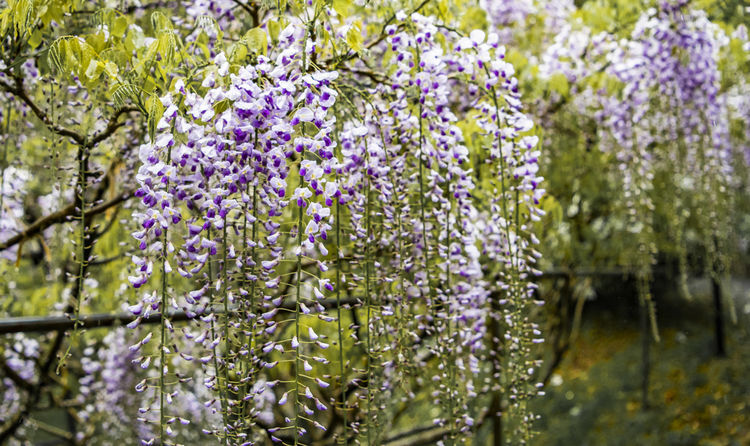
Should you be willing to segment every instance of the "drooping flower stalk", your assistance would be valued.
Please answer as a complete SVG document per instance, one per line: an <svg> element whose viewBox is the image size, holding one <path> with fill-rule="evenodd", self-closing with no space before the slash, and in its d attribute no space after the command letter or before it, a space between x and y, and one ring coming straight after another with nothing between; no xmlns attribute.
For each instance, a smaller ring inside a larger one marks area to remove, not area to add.
<svg viewBox="0 0 750 446"><path fill-rule="evenodd" d="M5 211L4 203L5 193L5 183L6 165L8 162L8 145L10 140L11 108L10 100L5 113L2 117L6 120L3 136L3 152L2 159L0 162L0 221L3 221L3 214Z"/></svg>
<svg viewBox="0 0 750 446"><path fill-rule="evenodd" d="M76 196L78 206L80 206L79 213L80 224L78 238L77 240L79 249L76 255L78 262L78 272L75 278L76 282L75 286L77 290L74 297L74 301L70 303L73 308L72 313L72 317L74 321L74 329L65 352L60 358L56 370L58 374L70 355L74 342L78 341L79 333L79 324L81 304L84 297L85 274L88 261L86 257L86 252L92 247L86 247L87 243L94 243L93 239L90 240L87 234L89 230L86 223L86 208L87 178L89 167L89 150L88 141L78 145L77 156L78 166Z"/></svg>
<svg viewBox="0 0 750 446"><path fill-rule="evenodd" d="M503 292L513 296L528 292L522 280L529 268L523 200L536 200L531 144L497 150L509 164L500 183L515 186L487 205L483 194L474 195L473 165L458 124L472 113L493 114L475 85L484 83L483 65L496 63L483 55L492 44L477 38L464 48L457 33L437 26L430 17L397 17L407 25L387 27L383 42L396 56L383 60L395 83L364 89L337 80L337 74L315 70L317 31L295 22L278 34L276 45L250 65L232 66L220 52L201 80L177 81L161 102L166 109L153 143L142 147L138 196L144 200L143 229L135 234L145 257L133 258L141 270L130 280L138 288L149 276L156 221L174 237L176 269L186 280L208 276L200 288L175 298L206 323L201 334L185 329L186 338L212 353L198 359L201 367L214 364L205 386L220 399L223 442L253 441L248 428L263 415L272 441L299 444L316 440L326 428L312 415L328 409L319 396L329 384L309 362L329 363L326 358L311 351L328 348L325 338L336 331L339 392L333 402L343 416L343 428L334 433L345 443L353 430L371 445L382 439L378 427L389 424L391 402L418 370L436 365L434 403L443 410L435 421L447 429L446 440L455 445L475 422L466 403L475 395L472 376L481 373L483 314L490 288L479 263L484 251L503 271ZM488 119L495 128L484 128L493 140L503 131L514 141L527 129L514 104L510 120ZM362 302L351 310L357 360L348 356L343 294L357 292ZM335 229L335 271L329 271L327 237ZM515 200L504 218L491 216L489 208ZM508 102L516 101L514 79L503 80ZM351 404L357 408L350 419L350 384L364 386ZM325 307L336 304L337 328L313 321L333 322ZM347 98L346 114L333 113L337 96ZM525 330L524 319L514 319L508 311L507 326ZM362 98L355 103L340 92L349 88ZM363 365L351 381L347 363ZM286 417L283 423L272 418L274 406ZM470 94L459 98L451 88L465 88ZM495 240L478 249L485 232ZM490 165L497 166L499 156L493 147ZM233 239L243 240L237 257ZM335 292L335 299L325 300L325 292ZM168 146L175 155L165 163ZM232 258L238 266L229 271Z"/></svg>
<svg viewBox="0 0 750 446"><path fill-rule="evenodd" d="M297 258L296 264L295 289L296 287L294 322L295 320L295 339L299 345L292 345L294 352L294 391L295 395L294 420L294 444L298 445L300 434L300 416L299 412L300 406L300 349L299 340L301 339L300 332L300 309L302 282L301 277L302 273L303 225L303 205L298 205L297 233L297 250L296 254ZM300 167L305 157L305 149L304 145L299 155ZM298 189L304 188L304 175L300 174Z"/></svg>
<svg viewBox="0 0 750 446"><path fill-rule="evenodd" d="M163 233L161 259L161 273L162 277L161 286L160 318L159 367L159 440L161 444L167 444L167 439L165 436L165 431L167 419L165 395L166 397L166 385L165 381L168 370L167 361L167 351L169 347L167 343L168 307L168 277L167 275L170 270L168 266L167 259L169 241L168 237L169 233L168 228L164 228ZM171 146L167 154L167 162L171 161ZM166 187L169 188L169 178L167 177Z"/></svg>
<svg viewBox="0 0 750 446"><path fill-rule="evenodd" d="M343 423L343 432L341 436L341 442L345 444L348 442L348 419L347 396L347 390L348 382L344 360L344 333L342 327L342 315L341 292L342 284L341 277L343 252L341 242L341 206L340 199L336 197L335 208L336 253L336 281L337 285L336 290L337 324L338 344L340 392Z"/></svg>
<svg viewBox="0 0 750 446"><path fill-rule="evenodd" d="M258 313L256 306L256 284L258 280L256 273L257 261L256 251L258 236L258 181L255 174L250 180L246 181L243 202L242 256L241 265L240 303L241 307L240 338L239 353L241 357L240 362L240 391L238 398L240 402L239 417L241 421L240 427L248 431L252 423L253 414L248 414L248 401L255 396L248 395L249 391L253 391L256 380L256 359L255 359ZM253 149L257 151L259 131L256 129L254 133ZM249 242L247 234L249 218L252 218ZM247 332L250 333L249 344L247 338ZM251 185L253 190L250 199L250 189ZM248 281L250 281L249 292L247 288ZM247 251L251 243L249 256ZM251 264L249 272L247 263ZM247 291L247 296L242 295ZM251 321L248 326L249 317Z"/></svg>
<svg viewBox="0 0 750 446"><path fill-rule="evenodd" d="M230 333L229 284L227 256L228 249L227 226L227 217L225 213L222 223L222 271L222 289L223 309L224 313L223 322L224 353L222 359L223 378L224 380L223 384L219 382L225 395L226 405L224 409L227 413L225 422L224 443L228 446L229 426L228 422L231 417L231 408L229 404L229 399L227 395L231 385L229 379L229 365L231 349L230 346Z"/></svg>
<svg viewBox="0 0 750 446"><path fill-rule="evenodd" d="M220 403L220 410L224 424L222 432L217 434L221 436L225 445L228 444L228 430L229 425L228 416L228 406L225 386L221 382L221 371L217 353L217 349L219 338L217 338L217 331L215 325L216 320L215 301L214 272L210 256L207 261L208 275L208 282L207 286L208 298L208 306L211 310L209 328L211 337L210 348L211 352L210 354L213 367L212 387L216 389L219 395ZM207 239L213 241L212 236L211 225L207 229Z"/></svg>
<svg viewBox="0 0 750 446"><path fill-rule="evenodd" d="M371 284L370 269L371 257L371 247L373 239L371 229L371 196L370 185L371 181L370 176L370 158L366 136L363 141L365 150L364 175L365 188L364 192L365 198L365 250L364 257L365 281L366 329L366 368L367 390L367 398L366 413L368 414L367 423L367 445L372 444L373 418L371 408L373 397L373 360L374 360L372 340L372 331L374 323L372 319L372 298L370 286Z"/></svg>
<svg viewBox="0 0 750 446"><path fill-rule="evenodd" d="M446 265L445 290L448 296L445 308L447 320L447 343L452 344L457 343L453 333L454 305L451 280L452 270L451 257L452 253L451 236L452 231L450 218L451 202L450 198L451 196L450 177L446 184L446 195L448 198L448 209L446 209L445 225L446 253ZM451 445L455 445L456 437L455 407L456 389L456 350L452 349L442 355L447 359L447 365L449 377L448 381L448 412L445 418L449 424L449 440ZM454 207L458 208L458 201Z"/></svg>

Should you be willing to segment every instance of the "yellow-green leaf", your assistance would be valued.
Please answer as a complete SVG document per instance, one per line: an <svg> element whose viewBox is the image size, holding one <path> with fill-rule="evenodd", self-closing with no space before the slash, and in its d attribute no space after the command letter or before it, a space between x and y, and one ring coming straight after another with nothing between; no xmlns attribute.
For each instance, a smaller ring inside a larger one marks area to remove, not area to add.
<svg viewBox="0 0 750 446"><path fill-rule="evenodd" d="M104 65L104 69L107 74L113 79L117 79L118 73L119 73L119 69L117 65L111 61L109 61Z"/></svg>
<svg viewBox="0 0 750 446"><path fill-rule="evenodd" d="M150 140L153 142L155 138L155 134L157 125L162 116L163 112L163 106L160 101L158 97L153 95L148 98L146 105L146 107L148 114L148 129Z"/></svg>
<svg viewBox="0 0 750 446"><path fill-rule="evenodd" d="M363 39L361 28L361 23L355 22L348 31L346 35L346 41L350 48L359 53L362 49Z"/></svg>
<svg viewBox="0 0 750 446"><path fill-rule="evenodd" d="M267 48L267 35L264 29L258 28L253 28L246 33L244 37L247 43L247 46L250 51L254 51L256 54L260 54L265 55Z"/></svg>
<svg viewBox="0 0 750 446"><path fill-rule="evenodd" d="M487 25L487 21L486 12L481 8L476 6L468 8L461 18L460 24L460 28L467 33L476 29L486 29Z"/></svg>
<svg viewBox="0 0 750 446"><path fill-rule="evenodd" d="M247 55L248 51L247 45L246 45L241 42L232 45L229 49L229 59L230 63L238 64L242 63Z"/></svg>
<svg viewBox="0 0 750 446"><path fill-rule="evenodd" d="M214 107L214 111L216 115L218 115L222 113L228 109L231 102L227 99L223 99L215 104Z"/></svg>
<svg viewBox="0 0 750 446"><path fill-rule="evenodd" d="M36 48L42 43L43 39L43 35L42 30L41 28L37 28L32 33L30 37L28 42L31 48L34 49Z"/></svg>
<svg viewBox="0 0 750 446"><path fill-rule="evenodd" d="M113 36L120 38L122 38L127 30L129 25L127 17L122 16L118 16L113 22L112 27L110 31Z"/></svg>
<svg viewBox="0 0 750 446"><path fill-rule="evenodd" d="M549 86L551 90L557 92L563 97L567 97L569 93L569 83L567 77L564 73L558 72L549 77Z"/></svg>
<svg viewBox="0 0 750 446"><path fill-rule="evenodd" d="M151 23L155 34L157 34L166 31L171 31L173 28L172 23L169 18L159 11L154 11L151 16Z"/></svg>
<svg viewBox="0 0 750 446"><path fill-rule="evenodd" d="M280 32L281 28L281 24L277 21L276 20L272 20L267 23L268 32L273 42L277 42L278 40L278 36Z"/></svg>
<svg viewBox="0 0 750 446"><path fill-rule="evenodd" d="M96 80L101 73L104 67L101 63L93 59L91 59L88 65L84 74L90 81Z"/></svg>
<svg viewBox="0 0 750 446"><path fill-rule="evenodd" d="M347 18L350 14L352 3L350 0L333 0L332 5L335 10L341 17L343 19Z"/></svg>

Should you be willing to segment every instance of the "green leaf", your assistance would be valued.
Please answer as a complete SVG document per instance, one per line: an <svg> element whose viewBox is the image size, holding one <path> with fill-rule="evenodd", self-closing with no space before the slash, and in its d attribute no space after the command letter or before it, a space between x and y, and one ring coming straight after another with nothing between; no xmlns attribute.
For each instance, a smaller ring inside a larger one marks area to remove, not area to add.
<svg viewBox="0 0 750 446"><path fill-rule="evenodd" d="M154 11L151 16L151 23L155 34L167 31L171 31L173 28L171 20L160 11Z"/></svg>
<svg viewBox="0 0 750 446"><path fill-rule="evenodd" d="M203 15L198 17L196 22L196 26L203 31L204 34L209 34L217 36L219 43L223 35L221 28L214 17L207 15Z"/></svg>
<svg viewBox="0 0 750 446"><path fill-rule="evenodd" d="M100 62L98 54L90 44L80 37L72 36L58 38L50 47L48 57L51 63L57 70L66 75L73 74L78 76L84 83L88 80L92 81L96 79L103 69L103 65L99 67Z"/></svg>
<svg viewBox="0 0 750 446"><path fill-rule="evenodd" d="M246 41L247 47L249 50L259 54L265 55L267 50L267 35L264 29L258 28L253 28L246 33L244 37Z"/></svg>
<svg viewBox="0 0 750 446"><path fill-rule="evenodd" d="M549 77L549 86L551 90L556 92L564 97L568 97L570 88L569 83L567 77L564 73L558 72Z"/></svg>
<svg viewBox="0 0 750 446"><path fill-rule="evenodd" d="M352 4L351 0L333 0L332 5L335 11L340 15L342 19L346 19L350 15Z"/></svg>
<svg viewBox="0 0 750 446"><path fill-rule="evenodd" d="M160 44L160 40L154 40L149 46L146 51L138 65L134 69L140 73L144 66L147 68L150 66L151 62L155 61L159 48Z"/></svg>
<svg viewBox="0 0 750 446"><path fill-rule="evenodd" d="M124 36L129 26L129 23L127 18L123 16L118 16L113 22L112 27L110 31L113 36L120 38Z"/></svg>
<svg viewBox="0 0 750 446"><path fill-rule="evenodd" d="M155 134L157 125L162 116L164 110L160 100L157 96L153 95L148 98L146 105L146 107L148 114L148 131L150 139L153 142L155 138Z"/></svg>
<svg viewBox="0 0 750 446"><path fill-rule="evenodd" d="M487 19L485 10L477 6L468 8L461 18L460 24L460 28L467 33L476 29L487 29Z"/></svg>
<svg viewBox="0 0 750 446"><path fill-rule="evenodd" d="M104 33L103 32L99 32L95 34L89 34L84 37L87 43L97 52L99 52L106 48L107 45Z"/></svg>
<svg viewBox="0 0 750 446"><path fill-rule="evenodd" d="M245 59L248 53L247 45L242 42L238 42L229 47L229 62L235 64L241 64Z"/></svg>
<svg viewBox="0 0 750 446"><path fill-rule="evenodd" d="M121 107L126 104L128 100L137 96L137 89L134 85L130 84L124 84L120 83L115 85L111 88L109 92L115 103L116 107Z"/></svg>
<svg viewBox="0 0 750 446"><path fill-rule="evenodd" d="M214 111L216 115L218 115L222 113L228 109L230 105L230 101L227 99L223 99L215 104L214 107Z"/></svg>
<svg viewBox="0 0 750 446"><path fill-rule="evenodd" d="M99 76L102 72L105 66L100 62L96 61L95 59L91 59L88 64L84 73L86 77L89 81L94 81L99 78Z"/></svg>
<svg viewBox="0 0 750 446"><path fill-rule="evenodd" d="M525 68L528 64L528 60L522 53L515 49L512 48L507 51L506 56L506 61L512 64L516 71L518 72Z"/></svg>
<svg viewBox="0 0 750 446"><path fill-rule="evenodd" d="M44 26L47 27L54 21L60 23L64 20L64 12L61 5L59 3L61 2L49 2L43 9L43 13L40 13L40 18Z"/></svg>
<svg viewBox="0 0 750 446"><path fill-rule="evenodd" d="M48 54L48 58L52 66L60 72L64 72L66 66L64 56L67 51L67 40L64 39L55 41L50 47Z"/></svg>
<svg viewBox="0 0 750 446"><path fill-rule="evenodd" d="M281 28L281 24L277 21L276 20L272 20L267 23L268 32L270 37L273 42L277 42L278 40L278 36L280 32Z"/></svg>
<svg viewBox="0 0 750 446"><path fill-rule="evenodd" d="M36 48L42 43L43 39L43 33L41 28L37 28L32 33L28 41L29 44L32 49Z"/></svg>
<svg viewBox="0 0 750 446"><path fill-rule="evenodd" d="M117 65L111 61L109 61L104 64L104 70L110 78L114 79L118 79L117 78L119 72L119 69Z"/></svg>
<svg viewBox="0 0 750 446"><path fill-rule="evenodd" d="M346 41L350 48L359 53L362 49L363 40L361 24L360 22L355 22L348 31L346 35Z"/></svg>
<svg viewBox="0 0 750 446"><path fill-rule="evenodd" d="M158 51L162 54L164 62L169 62L173 61L175 54L179 49L177 39L173 31L168 31L160 34L158 41L159 41Z"/></svg>
<svg viewBox="0 0 750 446"><path fill-rule="evenodd" d="M16 0L14 1L9 1L8 4L9 8L13 11L13 21L16 31L20 35L29 30L35 17L34 12L34 5L32 0Z"/></svg>

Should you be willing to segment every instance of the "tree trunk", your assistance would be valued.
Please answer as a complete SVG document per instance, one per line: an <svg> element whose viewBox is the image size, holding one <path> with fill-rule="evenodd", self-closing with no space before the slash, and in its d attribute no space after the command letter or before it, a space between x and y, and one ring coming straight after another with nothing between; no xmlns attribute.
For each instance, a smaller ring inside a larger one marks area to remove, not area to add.
<svg viewBox="0 0 750 446"><path fill-rule="evenodd" d="M725 357L726 355L725 337L724 322L722 301L721 288L718 280L714 277L711 278L712 286L712 290L714 306L715 337L716 355L719 357Z"/></svg>
<svg viewBox="0 0 750 446"><path fill-rule="evenodd" d="M491 404L489 418L491 419L493 432L493 446L502 446L503 442L502 433L502 419L503 393L501 388L502 384L502 368L501 364L502 342L500 322L499 320L501 312L499 307L498 300L495 298L491 300L492 312L489 316L491 343L491 358L493 362L493 374L492 379L496 381L496 386L493 386L493 398Z"/></svg>
<svg viewBox="0 0 750 446"><path fill-rule="evenodd" d="M641 372L641 395L642 409L647 410L649 407L648 392L649 388L650 362L650 346L651 336L649 322L649 317L648 304L641 298L640 307L640 319L642 343Z"/></svg>
<svg viewBox="0 0 750 446"><path fill-rule="evenodd" d="M502 429L502 409L501 396L499 392L496 392L493 398L492 404L490 409L491 413L492 422L493 430L493 446L503 446Z"/></svg>

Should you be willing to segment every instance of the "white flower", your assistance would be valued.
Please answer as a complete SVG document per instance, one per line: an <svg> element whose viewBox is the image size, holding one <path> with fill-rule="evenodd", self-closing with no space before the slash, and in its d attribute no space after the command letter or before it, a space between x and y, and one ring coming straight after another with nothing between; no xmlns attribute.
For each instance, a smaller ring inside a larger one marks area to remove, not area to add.
<svg viewBox="0 0 750 446"><path fill-rule="evenodd" d="M480 44L484 41L485 37L485 35L484 31L480 30L476 29L478 30L473 30L470 34L470 38L475 45L479 45Z"/></svg>
<svg viewBox="0 0 750 446"><path fill-rule="evenodd" d="M278 177L274 177L270 179L270 183L273 188L276 189L284 189L286 186L286 182L280 178Z"/></svg>
<svg viewBox="0 0 750 446"><path fill-rule="evenodd" d="M314 114L312 110L307 107L303 107L299 109L295 115L295 118L302 122L308 122L313 120L314 118Z"/></svg>
<svg viewBox="0 0 750 446"><path fill-rule="evenodd" d="M319 230L319 226L314 220L310 220L307 225L307 226L305 230L305 234L309 236L309 235L313 235L317 234Z"/></svg>
<svg viewBox="0 0 750 446"><path fill-rule="evenodd" d="M224 53L225 52L221 52L217 54L214 61L218 68L218 73L221 77L228 75L229 64Z"/></svg>
<svg viewBox="0 0 750 446"><path fill-rule="evenodd" d="M292 197L292 199L297 199L301 198L305 199L310 197L312 196L312 192L306 187L299 187L297 188L296 188Z"/></svg>

